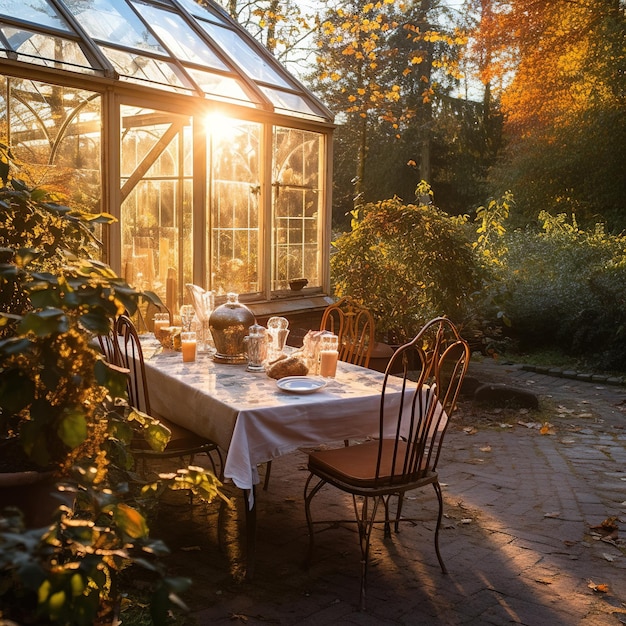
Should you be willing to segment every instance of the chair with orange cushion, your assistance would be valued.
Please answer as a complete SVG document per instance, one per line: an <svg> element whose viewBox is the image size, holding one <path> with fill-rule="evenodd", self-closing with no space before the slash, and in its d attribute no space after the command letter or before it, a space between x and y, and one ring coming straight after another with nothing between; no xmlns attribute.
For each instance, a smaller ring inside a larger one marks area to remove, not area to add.
<svg viewBox="0 0 626 626"><path fill-rule="evenodd" d="M397 495L398 501L395 518L395 532L399 531L404 493L430 485L434 486L439 508L434 538L436 555L444 574L446 570L439 549L439 533L443 512L443 499L437 469L445 433L469 363L470 353L469 346L460 336L454 325L446 318L436 318L425 325L415 338L396 351L386 369L381 393L379 427L376 438L350 446L310 452L308 459L309 476L304 489L305 511L309 532L309 562L312 556L315 536L311 507L313 499L325 484L352 496L361 549L360 608L365 609L367 569L371 534L376 521L384 522L385 538L390 538L390 498ZM382 503L384 507L384 520L376 520L377 508ZM322 522L336 526L336 522Z"/></svg>

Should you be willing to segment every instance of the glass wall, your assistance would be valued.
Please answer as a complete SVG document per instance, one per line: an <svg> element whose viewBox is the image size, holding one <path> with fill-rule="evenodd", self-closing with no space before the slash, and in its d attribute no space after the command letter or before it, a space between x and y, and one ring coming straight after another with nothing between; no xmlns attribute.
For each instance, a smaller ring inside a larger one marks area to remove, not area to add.
<svg viewBox="0 0 626 626"><path fill-rule="evenodd" d="M121 209L120 216L122 247L122 274L127 281L139 288L156 292L173 311L179 310L180 286L192 281L192 143L191 123L189 118L151 109L121 106L120 172L121 176Z"/></svg>
<svg viewBox="0 0 626 626"><path fill-rule="evenodd" d="M321 161L322 135L316 133L281 127L275 127L273 139L273 237L272 290L287 289L290 280L307 277L309 286L321 286L321 259L319 242L322 238L320 218L323 194L320 186L321 176L320 167Z"/></svg>
<svg viewBox="0 0 626 626"><path fill-rule="evenodd" d="M108 212L119 221L97 233L101 243L94 252L135 287L156 292L175 313L186 298L186 283L194 283L221 295L233 290L266 312L278 301L322 296L330 290L328 264L330 241L330 158L333 115L220 7L208 0L103 0L0 0L0 142L9 144L23 165L21 176L58 194L59 202L91 212ZM307 277L308 287L297 294L289 290L290 279Z"/></svg>
<svg viewBox="0 0 626 626"><path fill-rule="evenodd" d="M43 83L25 79L0 76L0 139L13 146L23 163L22 174L32 185L45 185L47 189L56 192L73 206L90 212L100 211L101 185L101 98L99 94L85 90Z"/></svg>
<svg viewBox="0 0 626 626"><path fill-rule="evenodd" d="M208 217L210 228L211 265L208 269L211 289L219 294L231 291L238 293L256 293L261 291L263 282L259 272L262 256L261 225L261 185L259 161L261 150L262 125L230 119L222 116L208 116L206 122L209 158L209 192Z"/></svg>

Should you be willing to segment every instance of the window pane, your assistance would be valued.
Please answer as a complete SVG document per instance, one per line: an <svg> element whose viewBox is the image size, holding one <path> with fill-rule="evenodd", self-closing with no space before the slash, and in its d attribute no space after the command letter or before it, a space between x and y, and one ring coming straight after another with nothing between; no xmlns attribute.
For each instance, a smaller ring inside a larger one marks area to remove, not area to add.
<svg viewBox="0 0 626 626"><path fill-rule="evenodd" d="M165 53L165 51L142 22L123 0L82 0L78 2L68 0L67 5L89 35L96 39L122 46L150 50L156 52Z"/></svg>
<svg viewBox="0 0 626 626"><path fill-rule="evenodd" d="M208 43L204 42L186 23L181 16L148 4L135 2L133 4L145 19L149 22L156 33L167 46L176 58L218 69L227 70L227 67L210 48Z"/></svg>
<svg viewBox="0 0 626 626"><path fill-rule="evenodd" d="M221 23L226 23L223 19L216 14L210 11L209 9L202 6L193 0L179 0L181 5L191 14L195 16L214 21Z"/></svg>
<svg viewBox="0 0 626 626"><path fill-rule="evenodd" d="M70 29L62 17L53 6L44 0L29 0L27 3L22 0L0 0L0 13L12 18L28 21L38 25L51 27L69 32Z"/></svg>
<svg viewBox="0 0 626 626"><path fill-rule="evenodd" d="M219 45L227 55L231 56L241 69L254 79L290 88L291 86L279 73L275 71L261 55L244 41L240 35L232 30L200 20L198 22Z"/></svg>
<svg viewBox="0 0 626 626"><path fill-rule="evenodd" d="M266 94L275 107L285 113L290 114L298 113L300 116L305 115L309 115L318 119L324 117L321 112L315 110L308 104L306 100L299 95L262 86L260 86L261 90Z"/></svg>
<svg viewBox="0 0 626 626"><path fill-rule="evenodd" d="M0 141L6 142L7 136L3 134L10 122L11 143L17 159L23 162L19 175L31 184L43 186L57 194L63 203L86 212L99 212L101 208L101 96L93 92L15 78L0 79ZM99 257L102 250L94 247L94 255Z"/></svg>
<svg viewBox="0 0 626 626"><path fill-rule="evenodd" d="M258 275L260 242L259 207L260 184L259 171L260 125L215 117L207 122L209 163L213 163L209 185L211 190L210 199L211 246L212 252L211 288L218 293L234 292L239 293L257 292L260 288L260 279Z"/></svg>
<svg viewBox="0 0 626 626"><path fill-rule="evenodd" d="M218 74L214 74L204 71L186 67L186 71L190 74L191 77L207 95L216 96L230 100L235 100L248 106L252 103L249 96L237 80L231 77Z"/></svg>
<svg viewBox="0 0 626 626"><path fill-rule="evenodd" d="M309 286L319 286L321 282L321 254L320 245L322 193L320 187L320 172L321 136L317 133L277 127L274 133L273 192L273 237L274 241L272 283L272 290L286 289L291 279L305 277L309 280Z"/></svg>
<svg viewBox="0 0 626 626"><path fill-rule="evenodd" d="M1 29L8 41L13 51L17 53L22 61L29 62L39 65L82 71L88 73L95 73L93 69L77 43L57 36L41 34L26 30L9 27L5 27Z"/></svg>
<svg viewBox="0 0 626 626"><path fill-rule="evenodd" d="M121 110L121 187L122 201L120 222L122 235L122 272L127 281L138 288L154 290L174 313L178 311L184 284L190 281L192 270L192 184L191 173L184 168L192 153L191 128L188 118L167 112L123 106Z"/></svg>
<svg viewBox="0 0 626 626"><path fill-rule="evenodd" d="M163 60L103 47L102 49L122 78L136 82L146 81L167 86L177 91L188 91L194 89L193 85L176 65Z"/></svg>

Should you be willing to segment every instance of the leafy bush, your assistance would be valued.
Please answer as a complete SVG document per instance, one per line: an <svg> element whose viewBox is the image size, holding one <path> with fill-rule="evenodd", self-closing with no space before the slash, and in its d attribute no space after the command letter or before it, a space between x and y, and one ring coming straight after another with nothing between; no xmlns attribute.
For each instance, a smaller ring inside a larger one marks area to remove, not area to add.
<svg viewBox="0 0 626 626"><path fill-rule="evenodd" d="M491 242L490 255L498 262L493 264L491 292L503 295L499 303L522 350L556 348L601 369L626 371L626 237L606 234L601 224L590 230L579 229L574 216L570 221L564 213L555 217L543 211L539 214L540 230L529 227L509 232L501 231L497 243ZM486 315L494 315L492 309Z"/></svg>
<svg viewBox="0 0 626 626"><path fill-rule="evenodd" d="M480 287L479 271L464 218L452 217L431 204L432 192L426 183L421 182L416 191L420 204L404 204L397 198L366 204L352 212L352 230L340 236L333 244L335 250L331 257L331 272L333 277L335 293L338 297L349 295L366 304L375 317L378 336L394 343L413 337L425 322L438 315L445 315L458 322L466 318L471 295Z"/></svg>

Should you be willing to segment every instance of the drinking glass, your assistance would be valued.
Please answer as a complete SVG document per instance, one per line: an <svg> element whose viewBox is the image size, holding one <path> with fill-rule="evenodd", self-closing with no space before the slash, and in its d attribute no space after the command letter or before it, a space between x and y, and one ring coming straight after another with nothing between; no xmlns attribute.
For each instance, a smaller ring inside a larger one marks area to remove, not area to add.
<svg viewBox="0 0 626 626"><path fill-rule="evenodd" d="M153 331L156 339L161 342L164 336L163 329L170 326L170 321L168 313L156 313L153 318Z"/></svg>
<svg viewBox="0 0 626 626"><path fill-rule="evenodd" d="M320 347L319 354L320 358L319 369L319 375L323 377L335 378L338 359L338 338L336 335L328 333L321 336L320 341Z"/></svg>
<svg viewBox="0 0 626 626"><path fill-rule="evenodd" d="M288 320L284 317L274 316L275 317L270 317L267 323L267 332L270 337L270 342L268 358L271 361L275 360L281 356L283 352L289 332L288 328L289 324Z"/></svg>
<svg viewBox="0 0 626 626"><path fill-rule="evenodd" d="M197 344L197 338L195 332L187 331L182 331L181 334L181 344L182 356L183 362L190 362L195 361L196 356Z"/></svg>

